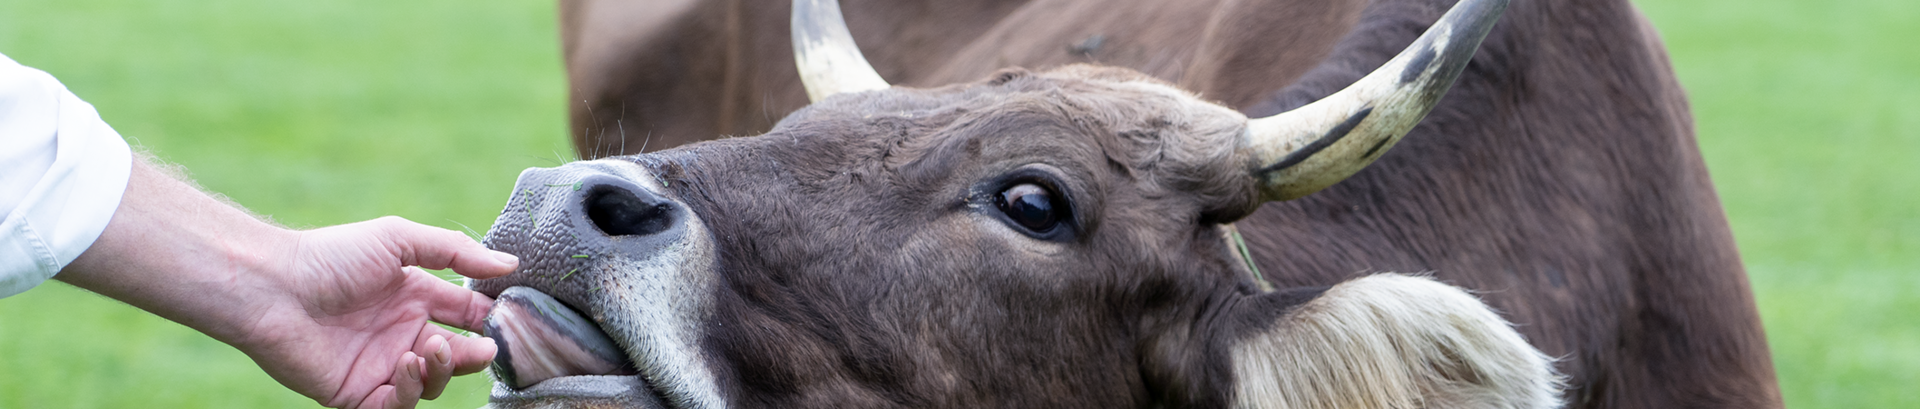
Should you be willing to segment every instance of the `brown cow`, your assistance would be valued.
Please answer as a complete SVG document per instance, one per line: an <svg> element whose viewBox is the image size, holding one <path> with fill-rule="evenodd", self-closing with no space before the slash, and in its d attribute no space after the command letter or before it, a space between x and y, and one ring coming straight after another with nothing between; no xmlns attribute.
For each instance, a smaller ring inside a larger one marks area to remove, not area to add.
<svg viewBox="0 0 1920 409"><path fill-rule="evenodd" d="M1204 236L1226 221L1245 234L1246 254L1270 286L1303 299L1328 299L1306 288L1346 283L1375 271L1431 271L1439 280L1477 290L1571 378L1565 398L1574 407L1778 407L1779 398L1745 277L1693 141L1684 100L1649 25L1623 0L1516 3L1448 95L1408 139L1347 181L1310 197L1265 205L1243 218L1225 209L1200 209L1184 216L1193 240L1080 262L1094 266L1184 263L1205 271L1209 263L1169 254L1218 256ZM1078 67L1032 74L1012 70L983 82L882 98L832 99L793 115L772 133L633 158L645 172L600 162L569 166L570 171L680 200L703 222L684 224L714 238L682 262L714 263L722 278L689 277L719 289L713 302L760 307L681 319L689 353L728 363L712 373L732 404L1037 406L1041 404L1219 406L1244 396L1221 386L1244 380L1211 368L1166 369L1143 362L1061 378L1032 376L1084 363L1074 357L1103 353L1185 362L1208 361L1166 358L1168 346L1057 341L1064 350L1019 350L1004 358L951 352L974 345L939 344L933 357L900 351L903 333L875 330L875 311L953 312L981 305L951 303L954 296L1025 302L1076 283L1109 290L1113 282L1066 276L1042 285L996 278L947 278L934 290L901 287L894 277L855 275L874 284L836 289L814 276L767 271L894 271L920 256L941 264L975 261L987 250L1035 251L976 241L973 253L930 255L923 236L875 227L875 219L927 230L931 222L899 207L941 205L926 188L897 186L900 181L948 183L971 175L900 173L926 161L977 173L981 154L1012 155L1011 146L931 144L924 119L894 115L962 104L945 94L998 86L1096 87L1097 83L1151 83L1124 72ZM1443 9L1442 2L1032 1L990 2L876 1L850 4L852 32L881 75L903 85L934 86L983 77L1002 67L1091 62L1133 68L1259 117L1292 110L1359 79L1410 41ZM584 154L633 153L725 134L756 133L807 100L788 53L784 9L727 2L563 2L569 72L575 86L577 143ZM574 278L564 263L538 264L510 283L533 284L588 312L617 338L649 310L636 300L596 299L586 281L621 287L595 263ZM1120 133L1088 150L1110 152L1112 171L1145 175L1160 188L1192 193L1207 181L1166 180L1189 153L1163 145L1146 152L1131 144L1185 133ZM1083 327L1033 334L1034 316L1012 316L1069 302L985 310L1004 315L967 321L1022 324L1027 333L980 329L944 342L1039 342ZM1185 276L1134 284L1120 295L1080 289L1066 300L1191 300ZM1098 191L1106 217L1180 214L1178 206L1113 199L1105 186ZM889 135L837 135L822 120L875 114L889 119L857 128ZM964 130L1011 132L1046 123L1006 120ZM976 392L972 401L926 392L956 388ZM515 229L541 231L504 217L493 237ZM583 377L563 377L542 386L565 390ZM534 250L535 245L494 237L496 246ZM581 193L581 200L657 203ZM542 191L510 204L507 215L545 195ZM1102 219L1109 232L1146 233ZM687 378L648 379L650 391ZM975 159L913 160L943 154ZM1110 101L1080 108L1126 108ZM976 370L961 373L927 360ZM769 333L791 342L766 345ZM507 281L477 286L499 292ZM1134 304L1109 313L1140 312Z"/></svg>

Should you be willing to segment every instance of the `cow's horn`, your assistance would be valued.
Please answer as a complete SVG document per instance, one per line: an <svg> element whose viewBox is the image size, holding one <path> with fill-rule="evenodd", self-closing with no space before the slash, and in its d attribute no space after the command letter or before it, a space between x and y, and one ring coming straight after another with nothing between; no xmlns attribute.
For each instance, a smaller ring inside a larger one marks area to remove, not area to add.
<svg viewBox="0 0 1920 409"><path fill-rule="evenodd" d="M794 0L790 25L797 69L811 101L816 102L837 93L886 89L891 87L872 67L859 50L846 25L837 0Z"/></svg>
<svg viewBox="0 0 1920 409"><path fill-rule="evenodd" d="M1408 47L1377 70L1335 94L1296 109L1268 117L1248 121L1248 146L1256 163L1255 173L1264 200L1291 200L1320 190L1348 177L1374 161L1424 118L1456 80L1490 29L1508 5L1508 0L1462 0Z"/></svg>

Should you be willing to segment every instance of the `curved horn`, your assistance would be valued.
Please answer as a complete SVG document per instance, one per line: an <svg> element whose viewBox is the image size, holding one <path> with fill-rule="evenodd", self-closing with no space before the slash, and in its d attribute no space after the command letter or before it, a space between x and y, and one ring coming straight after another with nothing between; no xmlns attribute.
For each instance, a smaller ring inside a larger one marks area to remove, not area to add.
<svg viewBox="0 0 1920 409"><path fill-rule="evenodd" d="M870 65L857 47L847 27L837 0L793 0L790 25L796 65L811 102L816 102L837 93L885 89L891 87Z"/></svg>
<svg viewBox="0 0 1920 409"><path fill-rule="evenodd" d="M1310 194L1347 178L1375 160L1423 119L1452 85L1491 28L1505 10L1509 0L1461 0L1408 47L1378 69L1335 94L1296 109L1268 117L1248 121L1248 146L1256 163L1255 176L1264 200L1289 200Z"/></svg>

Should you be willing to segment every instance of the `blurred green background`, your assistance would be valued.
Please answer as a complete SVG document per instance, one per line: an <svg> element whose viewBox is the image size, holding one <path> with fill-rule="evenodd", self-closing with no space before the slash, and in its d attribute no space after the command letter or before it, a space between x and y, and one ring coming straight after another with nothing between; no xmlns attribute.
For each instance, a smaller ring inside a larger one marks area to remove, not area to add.
<svg viewBox="0 0 1920 409"><path fill-rule="evenodd" d="M293 227L325 226L392 214L453 229L486 229L504 201L520 168L555 165L573 156L565 136L565 87L551 2L377 1L12 0L0 3L0 53L60 78L134 144L187 167L202 185ZM1661 30L1693 103L1701 142L1752 277L1786 399L1791 407L1920 407L1920 250L1920 58L1920 3L1909 0L1841 0L1818 2L1755 2L1735 0L1638 1ZM0 408L165 407L308 407L311 402L276 385L241 354L196 332L63 284L51 283L0 302ZM487 383L478 376L456 380L445 397L423 407L473 408L483 404Z"/></svg>
<svg viewBox="0 0 1920 409"><path fill-rule="evenodd" d="M394 215L455 230L486 230L504 203L519 172L529 166L554 166L573 155L565 135L565 84L558 47L554 5L551 1L355 0L287 1L227 0L0 0L0 51L22 64L48 71L100 110L102 117L132 143L187 168L202 185L292 227L316 227ZM0 302L0 408L246 408L315 407L311 401L279 386L237 351L184 327L61 283L50 283ZM458 378L442 398L426 407L473 408L483 404L490 386L482 376Z"/></svg>

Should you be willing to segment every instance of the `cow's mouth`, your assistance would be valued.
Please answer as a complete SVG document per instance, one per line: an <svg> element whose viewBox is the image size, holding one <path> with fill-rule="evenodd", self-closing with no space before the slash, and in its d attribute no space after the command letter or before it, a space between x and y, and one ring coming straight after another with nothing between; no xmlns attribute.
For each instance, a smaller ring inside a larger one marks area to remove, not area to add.
<svg viewBox="0 0 1920 409"><path fill-rule="evenodd" d="M636 373L623 351L592 322L550 296L528 287L512 287L502 292L486 320L484 331L500 345L492 366L495 376L503 383L516 389L524 389L556 377L587 375L632 375Z"/></svg>
<svg viewBox="0 0 1920 409"><path fill-rule="evenodd" d="M547 294L528 287L513 287L501 292L482 329L500 346L491 369L500 386L495 391L494 401L544 401L573 399L619 401L641 407L658 407L662 401L640 376L624 351L601 330L598 325Z"/></svg>

